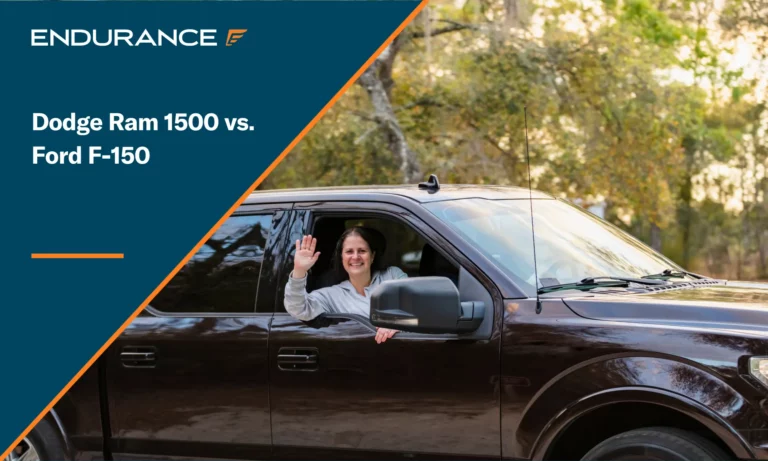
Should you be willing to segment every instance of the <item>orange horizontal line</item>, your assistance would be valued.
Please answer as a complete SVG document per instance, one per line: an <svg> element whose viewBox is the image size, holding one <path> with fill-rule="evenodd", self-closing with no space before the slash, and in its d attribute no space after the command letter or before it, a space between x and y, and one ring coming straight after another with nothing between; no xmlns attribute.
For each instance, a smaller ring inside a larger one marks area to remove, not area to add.
<svg viewBox="0 0 768 461"><path fill-rule="evenodd" d="M122 253L31 253L31 259L124 259L124 254Z"/></svg>

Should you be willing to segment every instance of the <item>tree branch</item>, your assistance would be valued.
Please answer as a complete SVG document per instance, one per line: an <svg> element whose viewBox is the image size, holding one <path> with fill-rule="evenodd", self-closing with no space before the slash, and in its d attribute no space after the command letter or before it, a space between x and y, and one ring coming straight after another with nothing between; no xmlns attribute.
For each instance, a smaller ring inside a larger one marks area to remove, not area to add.
<svg viewBox="0 0 768 461"><path fill-rule="evenodd" d="M354 144L354 145L358 145L365 140L368 136L379 128L379 126L378 125L374 125L357 138L355 139Z"/></svg>
<svg viewBox="0 0 768 461"><path fill-rule="evenodd" d="M449 26L433 30L429 34L430 37L452 32L464 30L476 30L480 29L476 26L468 24L462 24L456 23ZM427 35L425 31L417 31L410 34L410 38L423 38Z"/></svg>

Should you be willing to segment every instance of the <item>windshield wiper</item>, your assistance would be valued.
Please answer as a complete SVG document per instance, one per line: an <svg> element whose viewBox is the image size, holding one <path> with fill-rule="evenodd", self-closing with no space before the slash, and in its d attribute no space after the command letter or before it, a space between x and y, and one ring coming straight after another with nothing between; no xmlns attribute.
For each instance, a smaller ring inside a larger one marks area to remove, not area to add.
<svg viewBox="0 0 768 461"><path fill-rule="evenodd" d="M658 274L652 274L643 276L642 278L648 280L648 279L653 280L655 279L660 280L667 280L674 277L678 278L682 278L686 276L692 277L698 279L707 279L708 277L690 272L679 270L667 269Z"/></svg>
<svg viewBox="0 0 768 461"><path fill-rule="evenodd" d="M600 287L617 287L626 286L630 283L634 283L646 285L665 285L667 281L653 279L641 278L620 277L608 276L597 276L583 279L579 282L574 283L554 285L543 287L538 290L538 294L542 294L567 289L590 289Z"/></svg>

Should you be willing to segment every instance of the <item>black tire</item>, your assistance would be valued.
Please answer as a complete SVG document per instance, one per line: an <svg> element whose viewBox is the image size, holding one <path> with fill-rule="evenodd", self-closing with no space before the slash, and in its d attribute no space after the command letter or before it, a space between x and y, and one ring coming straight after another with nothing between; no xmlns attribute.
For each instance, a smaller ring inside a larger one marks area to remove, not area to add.
<svg viewBox="0 0 768 461"><path fill-rule="evenodd" d="M50 417L45 417L40 421L30 433L26 436L26 440L33 445L38 454L39 459L43 461L66 461L70 459L58 428ZM26 443L22 441L22 446Z"/></svg>
<svg viewBox="0 0 768 461"><path fill-rule="evenodd" d="M661 427L654 427L629 431L612 437L602 442L590 450L582 459L592 461L652 460L669 461L724 461L731 458L712 442L696 434L678 429Z"/></svg>

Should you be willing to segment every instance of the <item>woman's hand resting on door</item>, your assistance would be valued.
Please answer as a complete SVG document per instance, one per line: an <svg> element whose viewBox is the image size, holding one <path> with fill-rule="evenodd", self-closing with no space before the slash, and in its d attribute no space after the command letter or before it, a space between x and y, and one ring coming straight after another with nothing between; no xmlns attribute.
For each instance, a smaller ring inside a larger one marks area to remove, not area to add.
<svg viewBox="0 0 768 461"><path fill-rule="evenodd" d="M377 332L375 337L376 343L380 344L384 342L388 339L393 337L399 331L385 328L377 328Z"/></svg>

